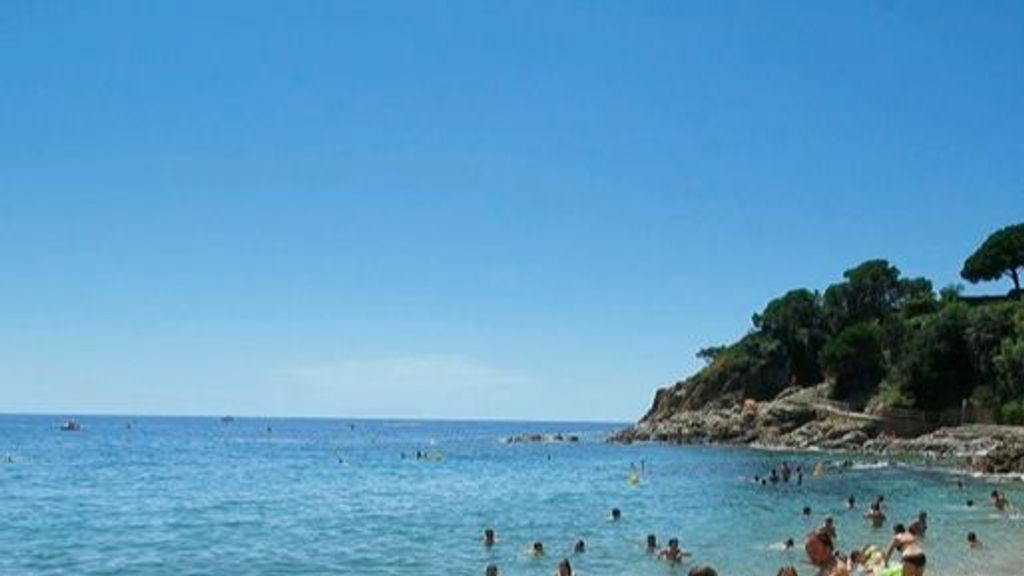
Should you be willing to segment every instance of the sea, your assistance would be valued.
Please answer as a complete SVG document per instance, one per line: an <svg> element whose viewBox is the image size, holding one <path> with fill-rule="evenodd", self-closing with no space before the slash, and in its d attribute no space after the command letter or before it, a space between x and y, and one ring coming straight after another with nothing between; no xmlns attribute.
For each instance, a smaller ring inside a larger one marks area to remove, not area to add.
<svg viewBox="0 0 1024 576"><path fill-rule="evenodd" d="M0 424L0 574L137 575L481 575L493 563L503 575L550 576L565 557L580 576L685 575L695 564L709 564L722 576L771 576L790 563L804 576L815 573L803 558L801 539L829 514L836 519L839 549L889 542L893 522L909 523L920 511L928 511L927 575L1024 575L1024 517L1016 510L997 512L988 502L994 487L1024 506L1024 491L1019 479L963 476L935 467L817 453L768 452L734 448L610 444L604 440L623 423L566 423L316 419L77 416L81 431L61 431L65 415L5 415ZM645 535L654 533L661 544L674 536L691 555L682 565L670 565L645 552ZM785 461L806 471L801 486L794 481L765 486L752 480ZM885 528L872 529L861 516L869 502L884 494L889 520ZM579 442L508 443L509 435L532 434L577 434ZM967 531L976 531L986 548L970 551L964 542ZM491 527L499 539L492 548L482 545L482 532ZM539 558L526 553L534 541L542 542L546 553ZM787 537L798 541L794 551L781 549ZM582 538L586 552L573 553L573 543ZM613 507L622 510L619 522L609 519ZM847 511L846 500L854 495L857 507Z"/></svg>

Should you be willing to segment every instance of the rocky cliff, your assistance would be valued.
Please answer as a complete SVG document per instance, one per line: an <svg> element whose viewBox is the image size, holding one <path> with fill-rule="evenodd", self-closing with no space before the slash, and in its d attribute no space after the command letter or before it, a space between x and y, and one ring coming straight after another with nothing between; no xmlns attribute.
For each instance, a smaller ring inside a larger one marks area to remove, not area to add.
<svg viewBox="0 0 1024 576"><path fill-rule="evenodd" d="M974 425L942 428L916 437L902 438L892 434L885 418L863 413L847 411L829 400L829 384L808 388L788 388L772 400L761 402L741 401L734 397L701 405L683 384L658 390L652 407L637 424L616 434L611 440L619 442L651 441L684 444L723 444L785 449L820 449L871 454L880 456L918 458L947 463L964 469L991 474L1024 474L1024 428L1012 426Z"/></svg>
<svg viewBox="0 0 1024 576"><path fill-rule="evenodd" d="M753 445L762 447L852 449L877 436L879 431L876 419L865 415L839 410L827 401L827 384L805 389L788 388L773 400L763 402L741 401L734 398L707 404L702 407L695 406L693 393L679 385L659 391L651 408L637 424L617 434L614 439L622 442L645 441Z"/></svg>

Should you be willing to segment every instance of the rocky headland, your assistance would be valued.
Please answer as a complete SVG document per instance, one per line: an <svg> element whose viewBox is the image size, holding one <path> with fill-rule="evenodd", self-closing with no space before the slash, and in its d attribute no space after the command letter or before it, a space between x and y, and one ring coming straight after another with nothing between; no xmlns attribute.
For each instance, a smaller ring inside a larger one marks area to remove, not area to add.
<svg viewBox="0 0 1024 576"><path fill-rule="evenodd" d="M691 406L693 395L684 382L672 387L659 390L651 409L634 425L615 434L612 441L627 443L640 441L682 444L712 444L739 445L770 449L822 450L934 461L972 471L993 474L1024 474L1024 427L973 424L941 427L897 419L878 413L854 411L829 400L829 384L808 388L788 388L772 400L762 402L729 400L705 403L699 407Z"/></svg>

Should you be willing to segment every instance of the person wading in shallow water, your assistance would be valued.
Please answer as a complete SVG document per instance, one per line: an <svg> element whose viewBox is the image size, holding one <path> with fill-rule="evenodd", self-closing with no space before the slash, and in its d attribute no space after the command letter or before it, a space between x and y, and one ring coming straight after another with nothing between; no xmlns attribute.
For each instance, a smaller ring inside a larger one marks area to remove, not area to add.
<svg viewBox="0 0 1024 576"><path fill-rule="evenodd" d="M915 522L905 531L896 533L892 541L886 550L884 556L885 564L887 564L894 550L899 551L901 555L902 576L923 576L925 572L926 560L925 552L919 543L920 533L920 526Z"/></svg>
<svg viewBox="0 0 1024 576"><path fill-rule="evenodd" d="M886 516L877 502L872 504L868 512L864 514L864 517L870 521L873 528L879 528L883 526L886 520Z"/></svg>
<svg viewBox="0 0 1024 576"><path fill-rule="evenodd" d="M850 576L845 563L839 561L835 555L834 543L828 532L816 531L808 535L805 544L805 551L810 561L818 570L815 576Z"/></svg>

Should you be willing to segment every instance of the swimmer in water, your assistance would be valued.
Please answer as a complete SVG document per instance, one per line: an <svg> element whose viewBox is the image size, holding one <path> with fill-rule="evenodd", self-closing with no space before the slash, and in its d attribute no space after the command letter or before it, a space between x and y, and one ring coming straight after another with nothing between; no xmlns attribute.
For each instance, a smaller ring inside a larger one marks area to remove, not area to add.
<svg viewBox="0 0 1024 576"><path fill-rule="evenodd" d="M488 564L485 569L485 576L499 576L498 567L494 564Z"/></svg>
<svg viewBox="0 0 1024 576"><path fill-rule="evenodd" d="M805 506L802 511L802 515L805 517L810 517L812 513L812 511L811 507L807 506Z"/></svg>
<svg viewBox="0 0 1024 576"><path fill-rule="evenodd" d="M784 550L789 551L787 550L792 550L795 546L795 541L791 538L787 538L784 542L783 544Z"/></svg>
<svg viewBox="0 0 1024 576"><path fill-rule="evenodd" d="M648 534L646 538L646 551L648 554L652 554L656 553L658 548L657 539L655 534Z"/></svg>
<svg viewBox="0 0 1024 576"><path fill-rule="evenodd" d="M794 566L789 565L783 567L779 569L776 576L799 576Z"/></svg>
<svg viewBox="0 0 1024 576"><path fill-rule="evenodd" d="M483 536L483 542L484 546L489 547L496 545L496 538L495 531L491 528L485 528Z"/></svg>
<svg viewBox="0 0 1024 576"><path fill-rule="evenodd" d="M682 553L678 544L678 539L673 538L669 540L667 548L661 550L658 554L658 558L673 563L677 563L682 561Z"/></svg>
<svg viewBox="0 0 1024 576"><path fill-rule="evenodd" d="M616 522L620 520L621 518L621 511L620 509L616 507L611 510L611 515L610 519L612 522Z"/></svg>
<svg viewBox="0 0 1024 576"><path fill-rule="evenodd" d="M579 539L575 542L573 550L575 554L583 554L586 550L586 545L583 539Z"/></svg>
<svg viewBox="0 0 1024 576"><path fill-rule="evenodd" d="M873 528L880 528L885 524L886 516L877 502L872 504L868 512L864 513L864 518L869 520Z"/></svg>
<svg viewBox="0 0 1024 576"><path fill-rule="evenodd" d="M974 501L971 499L970 499L966 501L966 507L971 508L975 507L974 506Z"/></svg>
<svg viewBox="0 0 1024 576"><path fill-rule="evenodd" d="M818 569L815 576L849 576L845 561L841 563L835 554L834 543L828 533L816 531L808 535L805 544L805 551L811 563Z"/></svg>
<svg viewBox="0 0 1024 576"><path fill-rule="evenodd" d="M847 508L848 510L852 510L854 509L856 504L856 500L854 496L852 495L848 498L847 503Z"/></svg>
<svg viewBox="0 0 1024 576"><path fill-rule="evenodd" d="M717 572L709 566L703 565L701 566L697 566L693 568L689 571L688 576L718 576Z"/></svg>
<svg viewBox="0 0 1024 576"><path fill-rule="evenodd" d="M967 533L966 540L967 544L970 549L981 549L984 547L982 542L978 538L975 532L972 531Z"/></svg>
<svg viewBox="0 0 1024 576"><path fill-rule="evenodd" d="M572 576L573 574L572 568L570 563L568 559L563 559L559 564L554 576Z"/></svg>
<svg viewBox="0 0 1024 576"><path fill-rule="evenodd" d="M927 513L923 511L919 513L917 520L911 523L912 527L916 526L917 531L922 538L926 535L927 529Z"/></svg>
<svg viewBox="0 0 1024 576"><path fill-rule="evenodd" d="M886 565L894 551L899 551L901 556L902 576L924 576L926 561L926 555L918 540L920 535L915 524L905 531L897 533L883 555Z"/></svg>
<svg viewBox="0 0 1024 576"><path fill-rule="evenodd" d="M542 557L545 553L543 545L541 541L535 541L532 545L529 554L535 557Z"/></svg>
<svg viewBox="0 0 1024 576"><path fill-rule="evenodd" d="M959 480L958 478L957 483L958 490L963 491L965 487L963 482L960 478Z"/></svg>
<svg viewBox="0 0 1024 576"><path fill-rule="evenodd" d="M993 490L991 494L991 500L993 504L998 511L1004 511L1009 505L1009 501L1006 496L997 490Z"/></svg>
<svg viewBox="0 0 1024 576"><path fill-rule="evenodd" d="M827 516L824 520L823 524L817 530L828 533L831 538L834 541L838 539L834 521L834 518L831 516Z"/></svg>
<svg viewBox="0 0 1024 576"><path fill-rule="evenodd" d="M681 562L684 556L689 556L690 554L679 547L679 540L676 538L671 538L668 543L667 547L659 552L658 557L661 559L671 563L677 563Z"/></svg>

